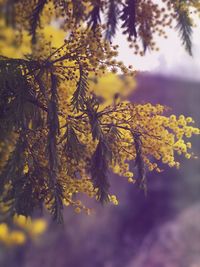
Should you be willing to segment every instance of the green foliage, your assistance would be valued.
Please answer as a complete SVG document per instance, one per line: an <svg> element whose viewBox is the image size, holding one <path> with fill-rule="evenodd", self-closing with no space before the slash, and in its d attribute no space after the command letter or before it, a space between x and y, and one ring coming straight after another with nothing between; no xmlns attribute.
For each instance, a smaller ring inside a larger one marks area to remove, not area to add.
<svg viewBox="0 0 200 267"><path fill-rule="evenodd" d="M77 87L73 95L71 102L72 105L74 110L78 111L84 108L85 101L87 90L88 92L88 72L86 72L81 64L79 66L79 81L77 83Z"/></svg>
<svg viewBox="0 0 200 267"><path fill-rule="evenodd" d="M112 159L112 153L107 142L105 138L101 137L100 138L98 144L94 153L91 160L91 175L93 182L94 186L97 190L97 198L101 203L105 203L109 201L108 195L109 191L108 190L110 185L109 184L107 174L108 176L108 166Z"/></svg>
<svg viewBox="0 0 200 267"><path fill-rule="evenodd" d="M142 188L143 189L145 194L147 193L146 174L145 171L145 165L143 160L142 151L142 143L141 139L140 134L136 133L133 133L133 136L136 153L135 164L136 168L137 166L138 172L138 179L140 188Z"/></svg>
<svg viewBox="0 0 200 267"><path fill-rule="evenodd" d="M119 9L119 5L118 1L114 0L110 0L108 4L108 10L106 18L106 31L105 35L106 39L110 40L111 41L114 36L115 36L117 28L117 24L119 19L120 10Z"/></svg>
<svg viewBox="0 0 200 267"><path fill-rule="evenodd" d="M176 27L179 31L180 37L185 48L188 53L192 56L192 24L191 19L189 15L189 11L183 8L183 7L184 6L180 5L186 1L183 0L179 2L181 3L180 4L177 8L177 10L178 22Z"/></svg>
<svg viewBox="0 0 200 267"><path fill-rule="evenodd" d="M101 8L101 1L98 0L94 2L93 5L92 9L88 15L88 27L89 27L95 32L96 29L99 24L100 24L101 20L100 16Z"/></svg>
<svg viewBox="0 0 200 267"><path fill-rule="evenodd" d="M32 37L32 43L36 43L36 31L38 26L40 22L40 16L43 10L45 5L48 1L46 0L38 0L35 7L34 8L30 18L30 34Z"/></svg>
<svg viewBox="0 0 200 267"><path fill-rule="evenodd" d="M26 77L26 73L33 67L32 64L34 65L34 62L28 62L24 60L15 60L4 58L0 60L0 115L0 127L2 136L11 131L16 130L22 128L27 128L31 120L38 120L39 115L38 110L32 103L36 97L36 93L31 86L30 81Z"/></svg>
<svg viewBox="0 0 200 267"><path fill-rule="evenodd" d="M134 1L128 0L124 6L123 8L121 17L120 17L123 22L122 27L122 28L126 29L124 31L124 33L129 35L129 37L137 37L136 24L136 10L137 0L132 0Z"/></svg>

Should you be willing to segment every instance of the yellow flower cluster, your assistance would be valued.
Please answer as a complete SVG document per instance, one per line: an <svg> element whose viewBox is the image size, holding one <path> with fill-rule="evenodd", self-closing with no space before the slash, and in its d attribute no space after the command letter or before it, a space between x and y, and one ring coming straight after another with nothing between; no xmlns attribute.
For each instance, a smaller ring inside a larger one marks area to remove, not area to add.
<svg viewBox="0 0 200 267"><path fill-rule="evenodd" d="M116 196L114 195L110 195L109 197L110 199L110 203L111 201L114 205L118 205L118 203L119 203Z"/></svg>
<svg viewBox="0 0 200 267"><path fill-rule="evenodd" d="M21 215L19 216L15 216L13 222L15 227L14 228L18 227L18 229L14 230L16 229L9 228L8 224L4 223L0 223L0 242L5 245L8 246L22 245L26 242L27 238L31 238L33 240L37 239L41 234L45 232L47 225L46 221L43 219L36 219L32 220L29 218L25 218L25 217Z"/></svg>
<svg viewBox="0 0 200 267"><path fill-rule="evenodd" d="M159 172L161 171L159 167L161 162L170 166L170 167L179 166L179 162L177 162L175 158L176 154L184 154L187 159L194 155L190 152L191 142L186 142L186 138L190 138L194 134L200 134L200 130L192 125L195 122L189 117L185 118L182 114L178 118L174 115L167 117L163 114L166 108L160 105L153 106L150 103L142 105L137 105L129 103L122 103L118 105L117 112L108 115L102 116L102 124L106 127L110 124L116 125L121 133L122 138L117 140L117 143L113 143L113 150L117 159L117 166L115 161L112 167L114 172L115 172L130 179L136 175L129 171L129 165L127 161L136 160L137 155L134 143L134 133L138 133L140 135L142 150L142 156L145 164L149 171L155 170Z"/></svg>
<svg viewBox="0 0 200 267"><path fill-rule="evenodd" d="M14 218L14 224L23 230L29 236L33 239L36 239L42 234L46 231L47 227L47 222L43 219L36 219L26 218L25 216L19 215L15 215Z"/></svg>
<svg viewBox="0 0 200 267"><path fill-rule="evenodd" d="M7 245L21 245L25 243L26 239L26 237L24 233L20 231L16 230L14 230L10 231L7 225L8 224L2 223L0 225L0 242L2 242Z"/></svg>

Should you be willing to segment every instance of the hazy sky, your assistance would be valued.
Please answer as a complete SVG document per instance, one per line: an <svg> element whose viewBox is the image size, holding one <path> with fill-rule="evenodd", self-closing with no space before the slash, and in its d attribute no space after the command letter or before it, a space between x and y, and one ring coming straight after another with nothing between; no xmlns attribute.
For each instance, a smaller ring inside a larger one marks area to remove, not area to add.
<svg viewBox="0 0 200 267"><path fill-rule="evenodd" d="M174 76L178 76L184 79L188 79L198 81L200 81L200 27L195 27L193 34L193 57L189 56L182 46L177 32L172 31L168 32L168 39L160 38L158 40L160 51L156 52L147 52L144 57L134 55L134 54L129 48L126 39L122 34L118 34L116 38L114 43L119 44L119 59L123 61L127 64L132 64L136 70L147 70L156 73L161 73L167 75Z"/></svg>

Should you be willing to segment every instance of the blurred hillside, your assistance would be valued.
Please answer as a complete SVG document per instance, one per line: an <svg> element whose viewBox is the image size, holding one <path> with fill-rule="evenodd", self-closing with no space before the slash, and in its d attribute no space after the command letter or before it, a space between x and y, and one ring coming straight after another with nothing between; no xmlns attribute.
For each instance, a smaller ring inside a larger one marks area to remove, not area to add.
<svg viewBox="0 0 200 267"><path fill-rule="evenodd" d="M117 192L120 200L119 207L112 206L102 207L96 204L91 204L96 208L96 213L90 216L83 214L75 214L71 209L66 209L64 229L51 228L37 248L29 245L13 254L8 265L3 267L124 267L194 267L194 262L199 264L197 257L200 253L196 245L200 237L200 223L193 223L193 216L200 222L200 167L199 160L183 160L180 170L167 168L162 174L148 174L148 192L147 197L135 186L116 176L112 177L112 191ZM196 83L145 74L137 76L137 90L131 95L130 100L139 103L147 102L164 104L172 108L173 113L178 115L183 114L194 118L198 127L200 124L200 84ZM200 157L200 141L197 137L192 139L194 152ZM183 265L183 255L187 257L187 251L191 251L188 257L187 265ZM171 229L171 224L174 231L169 231L162 237L163 229ZM162 246L167 248L162 255ZM179 234L187 230L190 234ZM173 259L173 265L168 258ZM184 242L184 246L180 245Z"/></svg>

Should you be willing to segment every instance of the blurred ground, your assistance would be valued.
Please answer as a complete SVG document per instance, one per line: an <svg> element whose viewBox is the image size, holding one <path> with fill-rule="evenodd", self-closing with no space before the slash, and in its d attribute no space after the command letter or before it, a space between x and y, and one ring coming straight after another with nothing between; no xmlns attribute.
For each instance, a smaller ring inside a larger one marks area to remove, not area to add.
<svg viewBox="0 0 200 267"><path fill-rule="evenodd" d="M37 246L30 244L11 253L7 262L2 267L200 267L200 261L200 167L199 160L182 160L181 170L167 168L162 174L148 174L148 194L145 199L143 192L139 190L133 185L128 184L121 177L111 177L113 192L119 192L120 205L116 207L111 206L103 207L95 204L96 214L89 216L82 214L74 214L72 210L66 208L64 229L56 229L52 227ZM174 113L178 115L183 114L193 117L196 121L197 126L200 126L200 84L150 75L144 74L137 77L138 87L134 94L130 97L132 101L141 103L145 102L158 103L172 107ZM200 139L196 136L193 140L193 151L200 156Z"/></svg>
<svg viewBox="0 0 200 267"><path fill-rule="evenodd" d="M131 260L127 267L175 267L179 266L184 267L200 267L200 229L199 222L200 206L198 203L197 205L193 205L189 208L185 210L176 218L164 224L160 227L154 229L145 237L135 258Z"/></svg>

